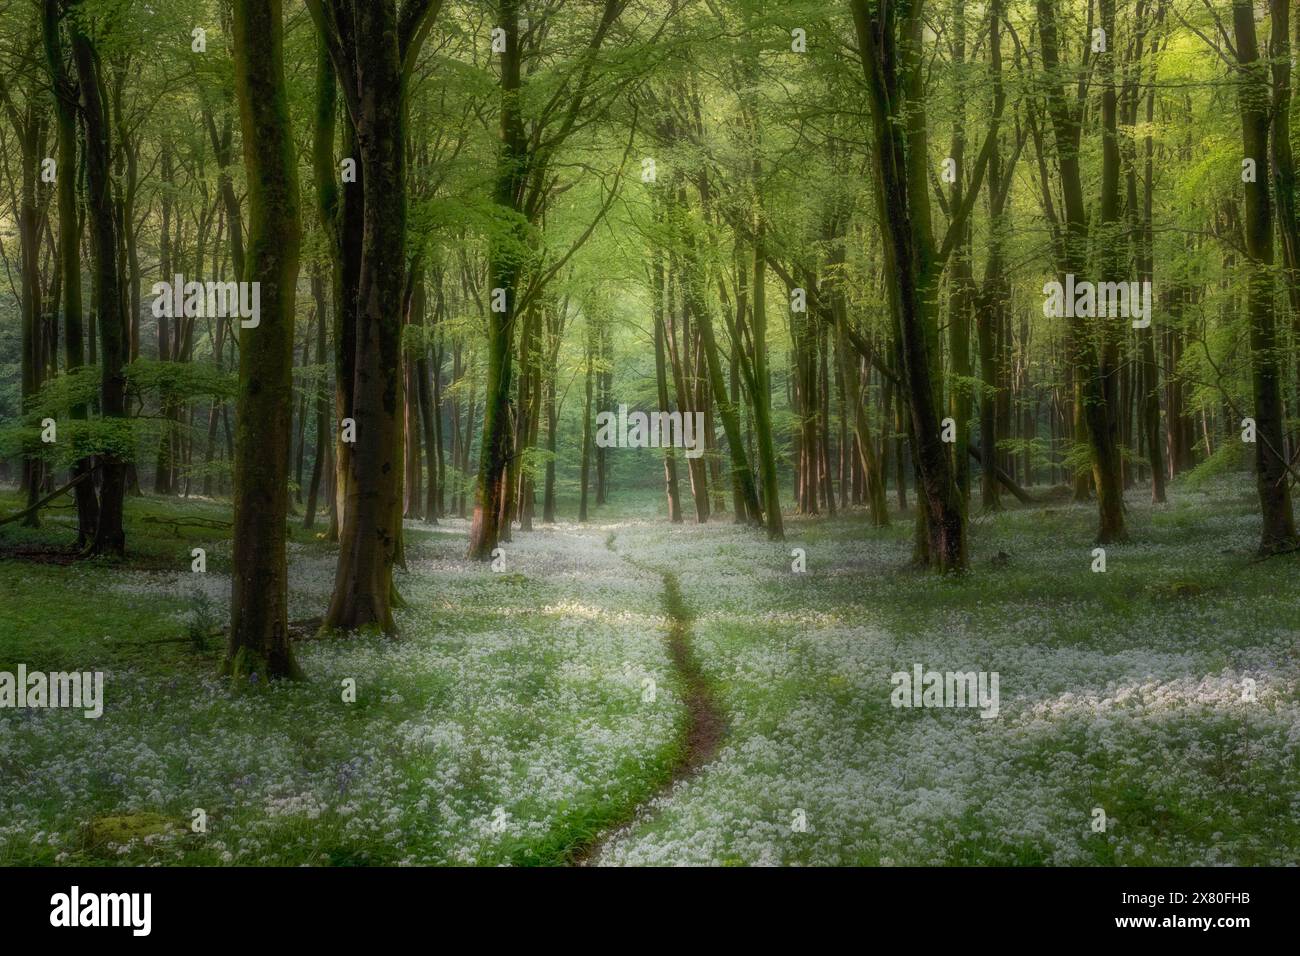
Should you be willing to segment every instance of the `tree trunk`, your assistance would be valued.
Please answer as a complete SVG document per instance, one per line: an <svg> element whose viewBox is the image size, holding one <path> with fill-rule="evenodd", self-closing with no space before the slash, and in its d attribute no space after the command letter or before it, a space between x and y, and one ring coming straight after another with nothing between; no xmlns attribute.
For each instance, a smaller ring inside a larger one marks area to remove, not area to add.
<svg viewBox="0 0 1300 956"><path fill-rule="evenodd" d="M300 233L296 148L292 137L283 67L282 0L234 0L235 89L239 100L244 161L249 190L250 217L247 280L260 284L260 323L251 329L240 322L240 359L234 470L234 517L232 615L225 667L235 678L256 673L272 678L297 676L287 625L287 564L285 543L288 506L288 449L292 434L294 312Z"/></svg>
<svg viewBox="0 0 1300 956"><path fill-rule="evenodd" d="M58 178L59 240L58 250L64 319L66 369L71 374L85 365L85 354L82 309L80 246L82 229L78 210L77 179L73 173L77 168L77 91L67 72L60 32L62 4L57 0L44 0L43 21L43 38L54 90L58 140L57 168L65 173ZM75 492L78 516L78 549L84 549L93 543L98 514L98 505L92 480L83 480L76 485ZM85 475L93 468L93 459L86 457L77 460L72 469L73 480ZM72 406L71 417L75 422L88 418L85 403Z"/></svg>
<svg viewBox="0 0 1300 956"><path fill-rule="evenodd" d="M415 370L420 423L423 438L428 476L428 484L423 517L426 524L436 525L439 514L438 501L441 494L439 468L441 453L441 438L437 427L440 416L440 376L441 354L437 345L434 349L437 361L433 362L433 373L435 377L431 395L429 349L427 344L422 341ZM443 317L441 273L438 273L432 331L435 336L439 334L439 327Z"/></svg>
<svg viewBox="0 0 1300 956"><path fill-rule="evenodd" d="M593 343L594 334L590 327L587 331L587 341L584 395L583 431L580 472L579 522L586 523L588 519L589 478L592 459L593 436L592 432L593 420L594 361L595 351Z"/></svg>
<svg viewBox="0 0 1300 956"><path fill-rule="evenodd" d="M765 222L760 218L755 233L751 316L751 333L753 341L754 391L751 397L758 448L765 523L769 540L784 540L784 528L780 502L779 479L774 440L771 401L771 381L767 339Z"/></svg>
<svg viewBox="0 0 1300 956"><path fill-rule="evenodd" d="M868 89L875 137L873 147L877 170L877 206L885 237L886 275L899 334L903 383L908 390L914 457L923 498L924 538L918 536L918 556L924 556L930 567L943 571L961 571L967 567L966 515L947 448L941 437L939 415L940 401L936 369L938 330L933 308L937 282L925 171L924 113L918 100L921 29L920 9L910 9L903 24L895 25L892 7L869 9L867 0L852 0L858 43ZM913 91L903 115L899 75L894 72L900 62L903 82Z"/></svg>
<svg viewBox="0 0 1300 956"><path fill-rule="evenodd" d="M329 391L324 376L316 386L315 415L316 425L314 458L304 519L304 528L311 530L314 526L320 489L327 456L327 449L329 442ZM313 266L311 277L311 288L318 315L315 364L323 370L327 364L326 303L323 278L318 264Z"/></svg>
<svg viewBox="0 0 1300 956"><path fill-rule="evenodd" d="M42 286L40 264L40 214L37 204L37 176L45 135L45 118L36 115L34 103L26 106L18 132L21 146L21 193L18 212L20 254L21 366L21 401L24 414L31 408L42 385L44 368L42 340ZM39 527L39 509L32 507L41 497L45 472L40 443L29 440L24 442L22 488L27 494L27 511L22 523L26 527ZM66 178L71 171L62 173Z"/></svg>
<svg viewBox="0 0 1300 956"><path fill-rule="evenodd" d="M395 597L392 570L400 555L401 533L400 491L403 442L402 304L406 301L406 155L404 122L406 87L403 63L413 50L403 49L395 4L387 1L350 4L349 43L333 34L330 51L337 79L350 84L348 102L364 183L359 275L357 279L352 406L356 440L348 456L347 487L334 589L322 628L329 630L353 630L372 627L389 634L395 631L392 609ZM344 243L351 237L346 221L341 233ZM352 189L345 189L345 206L351 199Z"/></svg>
<svg viewBox="0 0 1300 956"><path fill-rule="evenodd" d="M484 562L491 559L500 535L500 513L510 449L510 390L513 354L513 332L517 306L522 236L495 236L489 255L488 357L482 443L467 557ZM501 84L500 139L494 200L510 221L517 221L521 211L527 145L520 108L521 54L518 0L499 0L497 26L505 31L505 45L501 57Z"/></svg>
<svg viewBox="0 0 1300 956"><path fill-rule="evenodd" d="M1296 533L1289 488L1290 482L1283 454L1284 442L1280 363L1278 357L1273 292L1273 225L1268 176L1259 174L1254 182L1245 183L1245 236L1250 268L1247 301L1253 359L1252 379L1257 439L1255 445L1256 482L1263 520L1259 550L1263 555L1295 547ZM1242 68L1238 89L1243 135L1243 155L1255 159L1260 166L1267 162L1270 119L1267 72L1260 60L1251 0L1233 0L1233 18L1238 60Z"/></svg>
<svg viewBox="0 0 1300 956"><path fill-rule="evenodd" d="M568 297L559 306L547 310L547 338L548 358L543 398L547 423L547 454L543 503L543 522L552 525L556 519L556 458L558 422L557 396L558 358L568 306ZM663 304L660 300L655 307L660 310ZM662 315L660 311L658 320L662 321Z"/></svg>
<svg viewBox="0 0 1300 956"><path fill-rule="evenodd" d="M1075 377L1076 427L1085 434L1091 451L1093 480L1097 493L1099 516L1097 542L1102 544L1125 540L1120 458L1115 438L1107 385L1113 357L1109 344L1103 347L1100 357L1084 318L1072 318L1069 325L1069 357ZM1059 271L1064 274L1083 275L1087 260L1088 230L1079 159L1080 129L1079 109L1068 104L1059 81L1054 78L1061 75L1054 0L1037 0L1043 67L1052 79L1048 86L1048 103L1056 142L1064 209L1064 247ZM1111 184L1112 147L1117 149L1114 131L1114 90L1112 81L1103 88L1103 123L1107 130L1103 138L1102 222L1118 217L1117 179ZM1113 199L1116 204L1113 215L1109 207ZM1106 35L1114 37L1113 27ZM1109 12L1113 21L1113 3Z"/></svg>
<svg viewBox="0 0 1300 956"><path fill-rule="evenodd" d="M129 343L118 256L119 247L110 176L111 138L98 52L79 17L70 20L72 49L79 80L86 152L85 173L87 212L91 227L95 321L101 338L101 412L104 418L123 420L127 418L125 364ZM123 518L125 487L125 461L114 451L106 451L102 458L99 516L92 551L96 554L122 556L125 552L125 532Z"/></svg>
<svg viewBox="0 0 1300 956"><path fill-rule="evenodd" d="M656 387L658 402L661 411L666 413L670 410L665 353L665 277L662 253L656 252L652 267L654 335L655 339ZM681 508L675 449L668 442L664 447L664 475L670 523L681 523L683 519Z"/></svg>

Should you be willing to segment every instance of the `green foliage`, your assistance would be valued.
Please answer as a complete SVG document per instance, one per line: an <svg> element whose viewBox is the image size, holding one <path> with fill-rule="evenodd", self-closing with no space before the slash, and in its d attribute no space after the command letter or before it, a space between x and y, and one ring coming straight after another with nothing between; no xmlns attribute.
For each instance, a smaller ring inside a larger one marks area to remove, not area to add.
<svg viewBox="0 0 1300 956"><path fill-rule="evenodd" d="M1090 474L1092 467L1092 456L1089 444L1085 441L1073 441L1068 443L1062 462L1062 466L1067 473L1077 476Z"/></svg>
<svg viewBox="0 0 1300 956"><path fill-rule="evenodd" d="M1179 479L1188 490L1197 491L1203 490L1214 481L1234 472L1238 472L1248 465L1249 461L1246 444L1236 440L1226 440L1221 442L1213 454Z"/></svg>
<svg viewBox="0 0 1300 956"><path fill-rule="evenodd" d="M126 368L128 387L134 392L157 397L160 401L189 402L198 399L230 400L236 395L237 377L234 372L222 371L204 363L160 361L137 359Z"/></svg>
<svg viewBox="0 0 1300 956"><path fill-rule="evenodd" d="M195 591L191 600L190 609L186 627L186 634L193 650L202 655L208 654L213 636L218 629L218 620L216 610L207 592L200 589Z"/></svg>

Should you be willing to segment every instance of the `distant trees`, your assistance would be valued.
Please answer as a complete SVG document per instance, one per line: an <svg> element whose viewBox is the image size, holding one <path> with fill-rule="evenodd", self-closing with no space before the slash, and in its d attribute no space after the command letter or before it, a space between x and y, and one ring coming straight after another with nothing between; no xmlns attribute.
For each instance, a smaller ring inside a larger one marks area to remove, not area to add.
<svg viewBox="0 0 1300 956"><path fill-rule="evenodd" d="M623 490L653 481L668 522L732 520L784 538L788 521L861 509L881 528L914 505L916 564L944 572L968 567L971 500L988 513L1054 483L1097 505L1097 541L1126 539L1125 496L1146 482L1157 505L1169 480L1250 466L1258 489L1263 554L1297 546L1291 492L1300 437L1300 232L1292 140L1291 9L1284 1L1177 10L1166 0L897 0L786 0L492 0L304 0L303 6L184 0L163 5L37 0L0 20L0 198L4 204L0 462L27 504L1 521L32 523L65 489L76 493L78 552L123 556L126 509L142 483L156 494L234 496L237 564L230 667L290 675L283 534L295 502L340 550L325 628L396 630L404 522L468 518L467 559L481 560L537 523L596 519ZM595 418L624 404L703 418L702 457L670 447L639 457L597 443ZM260 283L260 324L237 329L233 315L155 313L144 292L173 275ZM1151 322L1083 310L1044 313L1044 284L1071 276L1103 285L1152 284ZM46 418L58 422L58 441L40 439Z"/></svg>
<svg viewBox="0 0 1300 956"><path fill-rule="evenodd" d="M591 13L563 2L536 12L536 19L523 22L520 0L497 0L493 50L499 59L499 125L493 191L496 219L489 236L486 376L481 448L467 555L474 560L488 560L514 515L516 489L510 481L510 469L525 449L515 441L529 433L512 428L511 390L516 330L536 320L529 311L572 253L565 253L555 265L542 261L535 231L558 187L554 166L557 154L578 128L609 107L610 91L593 89L601 77L596 57L629 0L603 0ZM560 32L559 18L569 18L581 29L590 23L590 32L576 41L571 68L561 72L553 88L542 92L535 110L530 112L526 89L533 66L539 64L544 40ZM514 416L526 415L525 407L516 407ZM579 246L590 234L590 229L578 237Z"/></svg>

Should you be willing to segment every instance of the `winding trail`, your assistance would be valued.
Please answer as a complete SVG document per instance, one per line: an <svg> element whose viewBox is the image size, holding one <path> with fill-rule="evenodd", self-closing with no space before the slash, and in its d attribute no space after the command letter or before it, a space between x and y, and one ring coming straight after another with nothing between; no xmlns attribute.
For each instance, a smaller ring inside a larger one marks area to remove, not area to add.
<svg viewBox="0 0 1300 956"><path fill-rule="evenodd" d="M693 613L683 598L677 574L670 571L660 571L624 557L628 563L646 572L659 574L664 581L662 602L669 621L667 639L673 668L683 688L687 713L684 749L671 770L668 780L648 798L630 809L623 819L573 849L568 857L572 866L596 865L607 845L642 817L644 808L671 792L679 782L693 776L716 756L726 732L725 719L705 679L693 652L692 641ZM614 537L612 533L606 540L607 547L615 552Z"/></svg>
<svg viewBox="0 0 1300 956"><path fill-rule="evenodd" d="M686 749L674 772L669 788L679 780L695 772L715 756L725 733L725 721L693 653L691 625L693 615L682 596L677 576L674 572L664 572L664 604L670 618L669 645L675 669L684 686L689 717Z"/></svg>

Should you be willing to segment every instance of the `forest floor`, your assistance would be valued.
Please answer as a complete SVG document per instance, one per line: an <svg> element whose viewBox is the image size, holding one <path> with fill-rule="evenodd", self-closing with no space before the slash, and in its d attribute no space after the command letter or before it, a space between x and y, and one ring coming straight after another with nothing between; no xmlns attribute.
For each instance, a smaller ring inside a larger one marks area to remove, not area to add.
<svg viewBox="0 0 1300 956"><path fill-rule="evenodd" d="M873 530L862 514L789 520L784 545L726 523L668 526L652 491L620 496L587 526L565 524L514 536L499 572L463 561L467 522L409 523L398 638L338 636L295 643L306 681L231 685L217 675L230 586L228 503L144 498L129 501L128 560L68 562L73 512L48 511L43 529L0 528L0 669L105 671L104 715L96 721L75 710L0 710L0 864L725 864L1285 864L1300 861L1300 555L1253 561L1258 522L1251 479L1237 476L1195 491L1173 485L1170 504L1153 509L1142 490L1129 496L1130 544L1108 548L1106 573L1093 573L1092 508L1054 500L973 520L971 574L944 579L910 570L911 519ZM1001 702L996 720L970 709L894 708L890 676L923 669L998 672ZM308 635L333 586L334 549L296 524L290 537L291 615ZM207 549L207 573L190 571L192 547ZM3 492L0 515L20 509L16 493ZM792 571L794 548L806 552L806 572ZM346 679L355 680L356 702L343 701ZM199 809L207 832L192 832Z"/></svg>

